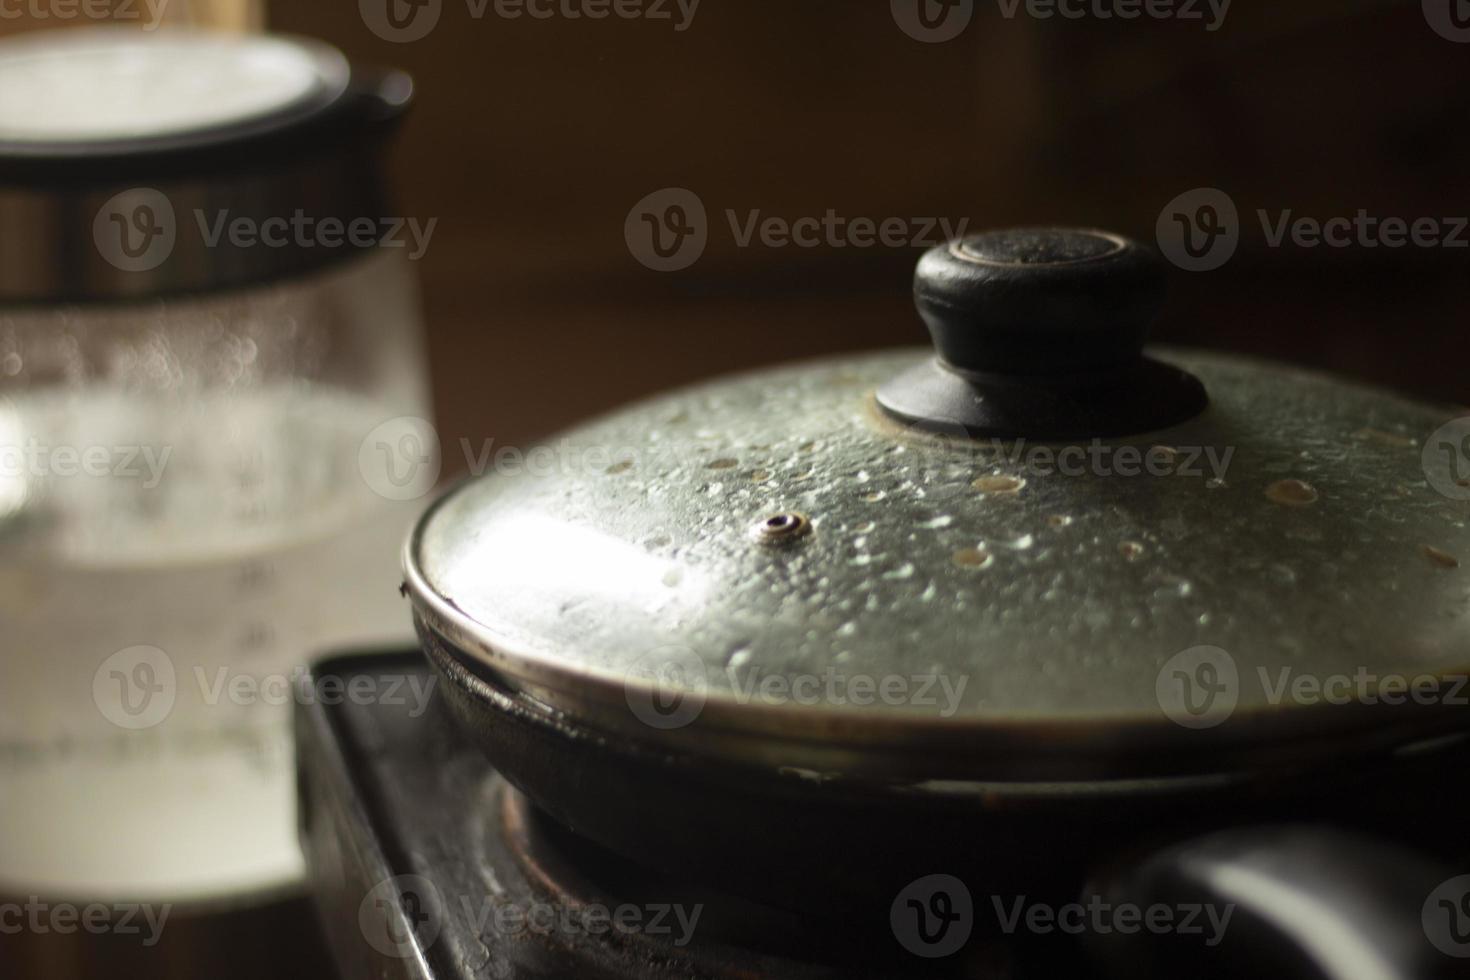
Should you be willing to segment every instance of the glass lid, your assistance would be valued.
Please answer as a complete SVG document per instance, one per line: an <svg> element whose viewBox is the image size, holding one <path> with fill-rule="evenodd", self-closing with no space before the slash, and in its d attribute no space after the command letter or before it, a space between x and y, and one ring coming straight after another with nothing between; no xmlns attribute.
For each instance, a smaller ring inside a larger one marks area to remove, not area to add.
<svg viewBox="0 0 1470 980"><path fill-rule="evenodd" d="M1123 286L1104 269L1105 284L1073 289L1081 304L1021 310L1053 346L1079 331L1064 372L1041 373L1024 339L981 344L966 366L919 348L799 364L697 386L617 412L526 454L524 467L463 484L428 513L406 550L408 585L422 624L488 677L602 729L746 762L905 781L1127 777L1193 773L1411 743L1453 727L1470 663L1470 585L1460 561L1470 557L1470 481L1440 449L1459 414L1318 375L1233 357L1142 348L1118 337L1093 289L1153 290L1137 275ZM1021 300L1014 293L986 310L949 303L934 314L987 330ZM989 238L948 249L942 265L1017 243ZM1080 263L1116 261L1117 253L1084 249ZM932 403L959 410L920 417ZM1139 302L1112 304L1136 316Z"/></svg>

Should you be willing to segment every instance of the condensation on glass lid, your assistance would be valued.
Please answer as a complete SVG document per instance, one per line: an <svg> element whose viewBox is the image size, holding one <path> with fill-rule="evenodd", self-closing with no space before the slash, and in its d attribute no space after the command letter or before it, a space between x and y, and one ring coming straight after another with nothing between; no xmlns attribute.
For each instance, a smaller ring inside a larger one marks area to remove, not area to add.
<svg viewBox="0 0 1470 980"><path fill-rule="evenodd" d="M1065 724L1178 728L1161 708L1159 681L1179 653L1206 647L1228 651L1238 671L1237 711L1292 725L1273 686L1283 667L1296 676L1464 674L1470 623L1461 564L1470 553L1470 505L1430 483L1456 490L1446 457L1422 450L1454 410L1417 404L1348 382L1223 355L1160 351L1210 390L1210 410L1168 430L1065 446L919 435L874 413L870 392L931 354L916 350L879 353L719 380L634 406L563 435L573 461L591 446L629 465L572 466L545 475L502 473L464 484L429 512L409 553L409 585L426 617L468 655L581 712L590 698L606 698L615 724L626 678L647 653L678 645L703 668L706 713L728 708L732 725L758 726L755 679L827 676L966 678L965 699L943 718L909 701L823 703L803 712L813 731L849 719L901 718L912 726ZM774 542L791 525L809 532ZM1359 438L1366 428L1393 438Z"/></svg>
<svg viewBox="0 0 1470 980"><path fill-rule="evenodd" d="M39 33L0 43L0 142L79 143L169 136L255 120L286 109L345 83L346 64L337 53L278 39L172 31L142 32L129 28L96 28Z"/></svg>

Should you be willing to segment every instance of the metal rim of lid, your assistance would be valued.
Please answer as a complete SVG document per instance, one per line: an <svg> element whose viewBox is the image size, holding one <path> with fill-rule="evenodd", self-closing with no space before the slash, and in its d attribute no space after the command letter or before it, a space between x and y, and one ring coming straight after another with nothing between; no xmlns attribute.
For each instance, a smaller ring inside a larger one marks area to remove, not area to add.
<svg viewBox="0 0 1470 980"><path fill-rule="evenodd" d="M1240 778L1247 773L1332 764L1343 757L1410 753L1450 740L1464 741L1464 720L1450 711L1394 719L1367 705L1301 711L1300 726L1255 730L1240 725L1200 734L1221 736L1159 752L1159 724L1150 721L1060 722L1013 720L982 723L843 717L791 707L705 702L698 720L669 731L653 730L626 709L629 695L647 700L665 693L647 685L631 690L626 675L560 669L553 652L489 639L482 628L432 591L408 560L405 584L421 628L431 631L465 668L531 704L558 729L595 735L714 763L779 771L824 781L838 780L914 788L947 795L977 792L1070 792L1069 787Z"/></svg>
<svg viewBox="0 0 1470 980"><path fill-rule="evenodd" d="M1202 734L1221 736L1160 751L1158 723L1143 720L1068 722L1008 720L981 723L843 717L794 707L705 702L697 720L668 731L651 730L644 719L628 712L628 697L649 700L667 694L656 686L631 686L624 674L560 670L553 652L487 638L485 631L431 590L407 560L405 583L419 627L431 632L458 664L544 715L552 728L574 738L598 737L689 760L765 770L820 782L838 781L943 795L1064 795L1120 786L1126 792L1166 784L1209 784L1246 779L1262 773L1331 765L1345 756L1363 761L1373 756L1406 755L1470 739L1452 710L1395 719L1368 705L1300 711L1305 716L1289 729L1236 726Z"/></svg>

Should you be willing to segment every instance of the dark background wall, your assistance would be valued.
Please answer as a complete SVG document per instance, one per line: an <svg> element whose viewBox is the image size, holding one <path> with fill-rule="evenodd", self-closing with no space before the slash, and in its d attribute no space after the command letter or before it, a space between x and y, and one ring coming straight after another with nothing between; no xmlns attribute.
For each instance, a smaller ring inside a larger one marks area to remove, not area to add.
<svg viewBox="0 0 1470 980"><path fill-rule="evenodd" d="M387 0L272 0L265 19L273 29L324 37L357 60L406 67L418 80L420 101L396 151L405 213L440 221L422 266L442 434L521 443L636 396L724 371L797 357L925 340L906 295L917 248L739 248L723 211L769 215L969 219L973 228L1034 222L1099 225L1152 241L1162 208L1184 191L1214 186L1232 197L1244 222L1239 253L1215 272L1177 272L1159 340L1258 353L1331 369L1436 399L1468 403L1465 285L1470 249L1268 247L1255 210L1325 218L1356 215L1447 218L1470 213L1464 175L1470 155L1470 47L1438 34L1419 0L1308 0L1234 5L1215 32L1200 21L1006 18L1002 0L973 0L974 19L956 40L923 44L904 33L884 0L703 0L687 30L670 21L500 18L493 1L477 19L468 0L438 0L438 24L420 41L393 43L371 30L364 14ZM638 200L666 186L691 189L710 212L710 244L698 263L678 273L650 272L632 257L623 223Z"/></svg>

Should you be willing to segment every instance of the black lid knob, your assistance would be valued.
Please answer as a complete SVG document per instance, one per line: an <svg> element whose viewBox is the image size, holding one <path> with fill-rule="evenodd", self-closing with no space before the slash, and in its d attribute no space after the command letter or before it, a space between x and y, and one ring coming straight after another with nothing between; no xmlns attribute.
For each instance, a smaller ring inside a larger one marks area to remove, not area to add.
<svg viewBox="0 0 1470 980"><path fill-rule="evenodd" d="M951 434L960 430L972 436L1057 440L1137 434L1165 429L1199 414L1209 401L1201 383L1181 369L1144 357L1143 344L1164 297L1164 267L1151 251L1122 237L1099 231L1050 229L986 232L927 252L920 261L915 280L915 300L939 355L891 380L877 391L877 402L890 415L907 424Z"/></svg>
<svg viewBox="0 0 1470 980"><path fill-rule="evenodd" d="M1058 229L1027 229L991 232L956 241L925 253L918 266L915 281L916 303L943 361L960 371L1025 375L1070 373L1109 369L1138 359L1150 325L1163 304L1165 280L1162 264L1150 250L1119 236L1097 231Z"/></svg>

